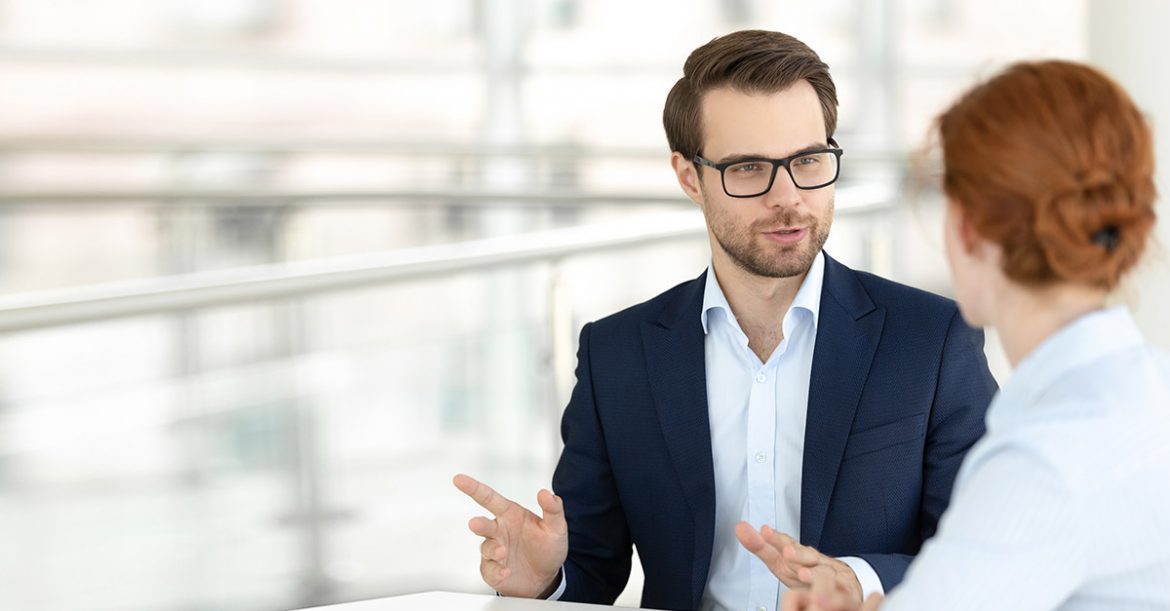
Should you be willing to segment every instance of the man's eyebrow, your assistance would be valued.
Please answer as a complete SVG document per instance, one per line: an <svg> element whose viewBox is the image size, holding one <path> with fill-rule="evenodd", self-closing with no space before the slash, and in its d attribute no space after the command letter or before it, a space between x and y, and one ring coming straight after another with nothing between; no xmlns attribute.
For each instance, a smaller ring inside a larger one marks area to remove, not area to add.
<svg viewBox="0 0 1170 611"><path fill-rule="evenodd" d="M775 159L766 155L758 153L735 153L724 157L717 161L718 164L729 163L733 163L752 160L760 160ZM826 143L818 143L820 142L807 145L784 157L791 157L815 151L824 150L830 146Z"/></svg>

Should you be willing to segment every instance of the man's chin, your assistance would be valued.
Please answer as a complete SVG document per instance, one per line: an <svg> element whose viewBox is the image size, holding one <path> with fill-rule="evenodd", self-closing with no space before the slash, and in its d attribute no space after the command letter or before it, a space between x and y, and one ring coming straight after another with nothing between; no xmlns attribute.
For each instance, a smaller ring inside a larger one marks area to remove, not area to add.
<svg viewBox="0 0 1170 611"><path fill-rule="evenodd" d="M790 278L804 275L808 272L816 256L816 252L809 252L808 244L802 244L797 247L785 248L766 261L755 261L757 270L764 273L757 274L773 278Z"/></svg>
<svg viewBox="0 0 1170 611"><path fill-rule="evenodd" d="M802 258L785 261L753 261L746 265L741 263L740 267L754 275L776 279L798 277L807 273L811 267L812 257L806 261Z"/></svg>

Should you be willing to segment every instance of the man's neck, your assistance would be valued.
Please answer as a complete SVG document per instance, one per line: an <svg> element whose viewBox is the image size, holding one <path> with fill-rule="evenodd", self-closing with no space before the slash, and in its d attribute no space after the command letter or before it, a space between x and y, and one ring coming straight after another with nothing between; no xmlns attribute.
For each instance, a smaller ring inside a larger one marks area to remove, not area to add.
<svg viewBox="0 0 1170 611"><path fill-rule="evenodd" d="M724 255L713 257L713 268L720 287L740 327L749 338L749 345L764 363L782 339L782 322L793 302L808 272L795 277L785 278L773 278L761 276L745 270Z"/></svg>

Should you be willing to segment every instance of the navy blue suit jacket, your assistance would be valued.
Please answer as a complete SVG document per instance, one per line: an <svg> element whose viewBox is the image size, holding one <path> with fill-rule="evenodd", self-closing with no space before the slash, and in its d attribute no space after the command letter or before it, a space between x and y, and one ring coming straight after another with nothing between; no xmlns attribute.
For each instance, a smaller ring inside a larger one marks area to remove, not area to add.
<svg viewBox="0 0 1170 611"><path fill-rule="evenodd" d="M832 556L861 556L875 569L887 591L900 582L912 557L935 531L965 452L984 432L984 413L996 388L982 351L983 335L964 324L953 301L845 267L827 256L810 383L802 476L801 542ZM576 385L562 419L563 451L553 478L553 489L564 501L570 536L563 600L611 604L628 581L632 544L637 546L645 578L641 605L648 608L697 609L708 579L714 531L715 492L706 389L704 337L700 319L705 274L641 304L585 326L580 335Z"/></svg>

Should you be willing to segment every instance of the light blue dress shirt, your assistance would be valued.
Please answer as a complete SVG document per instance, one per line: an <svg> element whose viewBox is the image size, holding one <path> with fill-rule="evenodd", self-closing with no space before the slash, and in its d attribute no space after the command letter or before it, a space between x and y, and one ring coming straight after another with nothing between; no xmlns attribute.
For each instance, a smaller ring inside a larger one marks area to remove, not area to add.
<svg viewBox="0 0 1170 611"><path fill-rule="evenodd" d="M740 327L717 280L713 267L708 268L701 317L705 338L707 394L715 481L715 530L709 579L701 604L702 609L774 611L785 588L766 566L739 543L733 530L738 521L747 521L758 529L765 524L799 539L803 449L810 379L825 266L823 252L817 256L782 322L783 339L765 363L749 348L749 338ZM866 592L883 592L876 572L861 558L841 558L853 568Z"/></svg>
<svg viewBox="0 0 1170 611"><path fill-rule="evenodd" d="M1144 342L1128 310L1118 307L1085 315L1049 338L1024 360L994 400L987 414L987 434L969 452L958 475L952 500L935 537L927 541L901 585L893 590L882 611L928 610L1115 611L1170 609L1170 358Z"/></svg>

